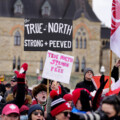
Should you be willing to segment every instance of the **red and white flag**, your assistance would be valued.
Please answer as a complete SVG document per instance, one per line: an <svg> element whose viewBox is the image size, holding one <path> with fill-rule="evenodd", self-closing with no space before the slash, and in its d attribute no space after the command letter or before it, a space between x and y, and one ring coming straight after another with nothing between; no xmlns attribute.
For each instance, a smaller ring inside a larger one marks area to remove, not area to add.
<svg viewBox="0 0 120 120"><path fill-rule="evenodd" d="M113 0L112 5L112 18L111 29L110 44L110 48L119 58L120 56L120 0Z"/></svg>

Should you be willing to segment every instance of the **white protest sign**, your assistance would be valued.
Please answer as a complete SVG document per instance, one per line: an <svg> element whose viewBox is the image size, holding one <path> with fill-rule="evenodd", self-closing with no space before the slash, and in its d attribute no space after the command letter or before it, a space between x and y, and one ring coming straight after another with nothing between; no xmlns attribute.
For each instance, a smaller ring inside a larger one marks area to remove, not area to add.
<svg viewBox="0 0 120 120"><path fill-rule="evenodd" d="M56 52L55 52L48 50L45 63L43 72L42 77L45 78L52 80L58 81L60 82L67 83L69 84L71 72L72 71L72 67L74 59L74 57L72 56L67 55Z"/></svg>

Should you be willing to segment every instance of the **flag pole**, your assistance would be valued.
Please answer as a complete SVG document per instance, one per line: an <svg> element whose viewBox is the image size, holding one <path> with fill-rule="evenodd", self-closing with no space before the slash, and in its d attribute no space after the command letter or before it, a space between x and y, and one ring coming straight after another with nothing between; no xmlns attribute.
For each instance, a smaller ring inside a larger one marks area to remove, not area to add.
<svg viewBox="0 0 120 120"><path fill-rule="evenodd" d="M111 89L111 74L112 62L112 50L110 50L110 65L109 78L109 92Z"/></svg>

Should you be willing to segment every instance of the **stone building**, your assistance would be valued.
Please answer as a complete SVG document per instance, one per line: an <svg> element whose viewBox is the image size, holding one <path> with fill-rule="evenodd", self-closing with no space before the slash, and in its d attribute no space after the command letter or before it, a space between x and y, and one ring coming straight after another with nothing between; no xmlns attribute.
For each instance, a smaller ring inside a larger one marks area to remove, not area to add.
<svg viewBox="0 0 120 120"><path fill-rule="evenodd" d="M104 65L106 70L106 74L110 73L109 72L109 47L110 29L104 26L102 26L100 21L97 17L92 9L92 0L37 0L0 0L0 56L0 74L7 74L5 75L13 74L13 69L15 68L19 69L21 64L26 61L29 65L28 75L35 75L36 73L36 69L38 69L42 72L46 56L46 52L36 51L35 52L29 51L24 51L24 18L45 18L49 19L51 18L68 19L72 19L73 21L73 51L69 52L66 52L62 51L62 53L74 56L74 62L72 71L72 75L81 75L86 67L92 67L95 72L96 75L100 72L100 68L103 64ZM117 58L114 54L113 59L113 65Z"/></svg>

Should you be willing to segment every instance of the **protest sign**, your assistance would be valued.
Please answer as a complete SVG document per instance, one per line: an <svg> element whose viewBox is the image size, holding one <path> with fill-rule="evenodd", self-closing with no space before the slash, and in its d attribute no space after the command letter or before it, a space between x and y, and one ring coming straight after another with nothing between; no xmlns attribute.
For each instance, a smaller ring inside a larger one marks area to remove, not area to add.
<svg viewBox="0 0 120 120"><path fill-rule="evenodd" d="M62 51L72 51L72 20L64 19L25 19L24 26L24 50L27 51L45 51L49 50Z"/></svg>
<svg viewBox="0 0 120 120"><path fill-rule="evenodd" d="M53 80L65 83L69 83L70 79L71 71L72 71L72 67L74 59L74 57L72 56L67 55L56 52L50 51L50 49L47 53L46 59L43 71L42 77L50 80Z"/></svg>

